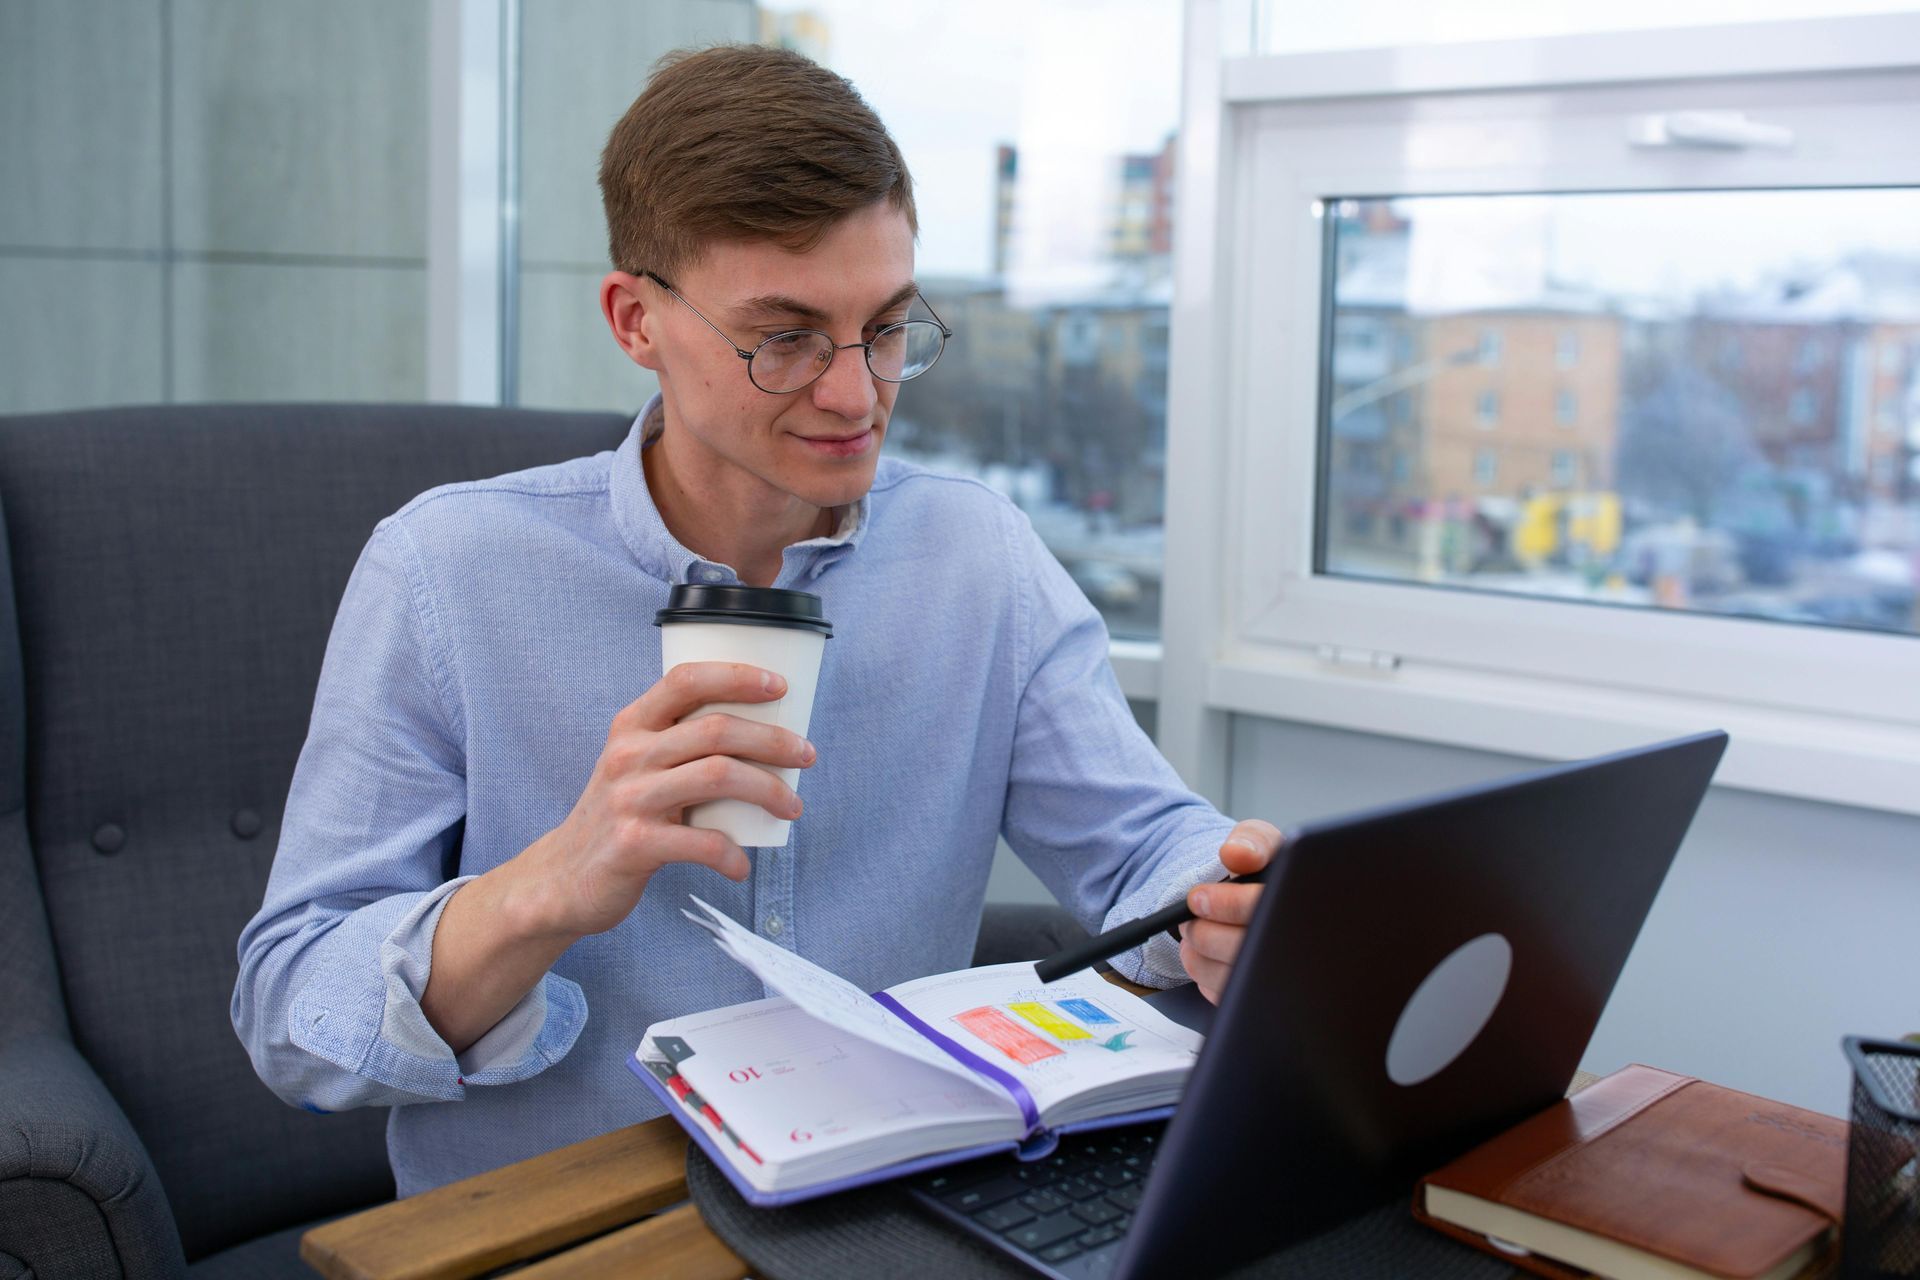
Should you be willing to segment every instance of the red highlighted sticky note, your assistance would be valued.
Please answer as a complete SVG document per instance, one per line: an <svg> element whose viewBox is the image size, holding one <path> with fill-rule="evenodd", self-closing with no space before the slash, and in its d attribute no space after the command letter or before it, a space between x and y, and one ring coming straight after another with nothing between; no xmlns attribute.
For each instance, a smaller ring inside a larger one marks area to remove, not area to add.
<svg viewBox="0 0 1920 1280"><path fill-rule="evenodd" d="M996 1008L983 1006L955 1015L955 1020L976 1037L1019 1064L1028 1065L1062 1053L1060 1048L1019 1025Z"/></svg>

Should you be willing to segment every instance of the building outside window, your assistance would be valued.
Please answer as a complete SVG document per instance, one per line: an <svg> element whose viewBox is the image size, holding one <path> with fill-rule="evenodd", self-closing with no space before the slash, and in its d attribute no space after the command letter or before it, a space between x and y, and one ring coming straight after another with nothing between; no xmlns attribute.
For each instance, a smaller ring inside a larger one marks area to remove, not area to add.
<svg viewBox="0 0 1920 1280"><path fill-rule="evenodd" d="M1515 438L1500 466L1487 449L1474 454L1472 511L1450 510L1448 407L1459 371L1442 364L1402 393L1424 402L1407 442L1424 482L1398 481L1379 505L1404 513L1399 547L1344 542L1345 514L1327 510L1326 569L1592 599L1898 631L1920 630L1913 566L1920 560L1920 380L1903 358L1920 331L1920 190L1649 192L1339 200L1328 233L1362 246L1329 281L1334 325L1344 323L1349 278L1366 291L1353 307L1374 325L1407 324L1422 349L1445 351L1463 330L1482 359L1492 327L1475 325L1475 310L1499 308L1506 349L1494 387L1476 393L1474 422ZM1506 272L1507 295L1471 300L1432 293L1407 264L1471 261L1476 254L1537 264L1531 286ZM1436 559L1420 521L1464 518L1492 526L1532 553L1465 572ZM1382 274L1401 271L1403 312L1384 312ZM1714 227L1734 224L1745 233L1707 254ZM1561 508L1553 492L1574 490L1591 519ZM1498 230L1498 243L1478 240L1473 217ZM1377 376L1420 375L1418 368L1396 362ZM1572 448L1537 433L1547 428L1581 441ZM1409 243L1387 246L1383 226Z"/></svg>

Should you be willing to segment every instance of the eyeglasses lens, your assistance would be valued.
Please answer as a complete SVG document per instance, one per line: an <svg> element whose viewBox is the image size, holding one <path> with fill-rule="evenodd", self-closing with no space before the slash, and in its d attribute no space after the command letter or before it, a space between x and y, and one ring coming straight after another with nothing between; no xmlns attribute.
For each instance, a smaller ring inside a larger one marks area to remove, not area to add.
<svg viewBox="0 0 1920 1280"><path fill-rule="evenodd" d="M759 347L749 365L749 374L753 381L766 392L779 393L795 390L814 380L824 371L834 354L833 343L826 335L808 330L775 336Z"/></svg>
<svg viewBox="0 0 1920 1280"><path fill-rule="evenodd" d="M813 331L798 331L774 337L758 347L749 365L749 376L762 390L776 394L798 390L821 376L835 355L835 346L827 335ZM870 344L865 358L873 375L889 382L903 382L925 372L941 355L945 338L939 325L926 321L910 321L884 328Z"/></svg>
<svg viewBox="0 0 1920 1280"><path fill-rule="evenodd" d="M937 359L943 347L944 338L938 325L924 321L910 321L884 330L876 339L869 355L869 363L875 376L891 381L904 381L925 372Z"/></svg>

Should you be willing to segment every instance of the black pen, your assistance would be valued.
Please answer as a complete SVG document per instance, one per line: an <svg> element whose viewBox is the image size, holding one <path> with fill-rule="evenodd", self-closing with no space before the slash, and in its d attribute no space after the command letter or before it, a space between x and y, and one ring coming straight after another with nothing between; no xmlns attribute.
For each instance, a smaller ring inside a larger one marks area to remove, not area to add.
<svg viewBox="0 0 1920 1280"><path fill-rule="evenodd" d="M1069 947L1035 965L1036 976L1041 983L1051 983L1100 961L1143 944L1164 929L1177 937L1178 926L1195 918L1185 896L1180 901L1148 916L1125 923L1113 929ZM1242 876L1232 876L1218 883L1232 884L1259 883L1264 879L1267 868Z"/></svg>

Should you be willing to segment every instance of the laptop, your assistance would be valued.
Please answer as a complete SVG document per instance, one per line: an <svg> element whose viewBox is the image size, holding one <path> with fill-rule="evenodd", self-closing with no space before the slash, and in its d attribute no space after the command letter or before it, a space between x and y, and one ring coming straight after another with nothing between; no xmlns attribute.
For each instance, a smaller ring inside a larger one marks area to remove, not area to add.
<svg viewBox="0 0 1920 1280"><path fill-rule="evenodd" d="M1177 1111L1166 1124L1070 1135L1050 1157L1026 1163L1002 1156L924 1174L907 1185L927 1208L1056 1280L1212 1274L1252 1260L1411 1191L1418 1177L1564 1096L1625 961L1722 755L1728 737L1715 731L1294 829L1282 848L1217 1011L1187 985L1149 999L1208 1036Z"/></svg>

